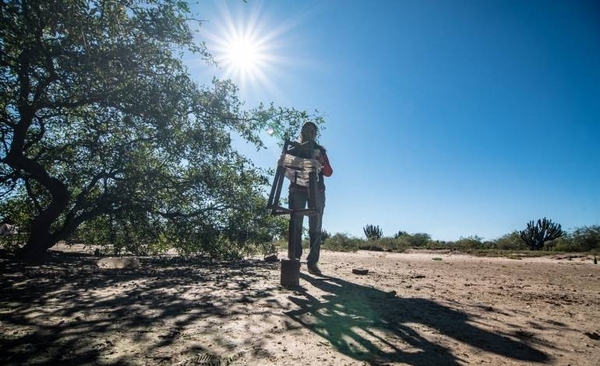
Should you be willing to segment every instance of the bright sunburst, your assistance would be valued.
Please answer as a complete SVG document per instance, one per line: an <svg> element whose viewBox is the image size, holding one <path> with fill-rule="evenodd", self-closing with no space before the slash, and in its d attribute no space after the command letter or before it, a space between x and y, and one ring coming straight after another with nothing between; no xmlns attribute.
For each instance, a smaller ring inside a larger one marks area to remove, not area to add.
<svg viewBox="0 0 600 366"><path fill-rule="evenodd" d="M260 45L257 41L248 37L233 40L227 45L224 54L222 55L223 61L223 66L234 73L242 73L250 75L258 73L261 67L261 64L265 62L265 54Z"/></svg>
<svg viewBox="0 0 600 366"><path fill-rule="evenodd" d="M280 56L283 43L281 37L289 29L285 27L275 27L267 22L266 17L260 15L260 8L236 7L238 14L233 15L224 3L221 7L219 21L211 22L210 26L215 25L206 36L209 42L208 47L219 67L222 71L222 78L230 79L239 86L241 95L256 95L266 93L270 95L280 94L274 81L278 75L277 67L284 63L290 63L290 59Z"/></svg>

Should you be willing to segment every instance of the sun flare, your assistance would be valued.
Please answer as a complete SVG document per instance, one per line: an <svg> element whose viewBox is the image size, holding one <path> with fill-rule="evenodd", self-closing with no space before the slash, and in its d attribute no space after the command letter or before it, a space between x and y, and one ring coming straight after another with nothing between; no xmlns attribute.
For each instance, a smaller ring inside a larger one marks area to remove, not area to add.
<svg viewBox="0 0 600 366"><path fill-rule="evenodd" d="M220 36L216 50L215 59L220 68L222 68L226 77L231 79L245 87L249 85L263 84L268 81L268 77L269 69L273 67L274 58L270 53L270 46L268 38L258 36L258 31L254 28L240 29L231 24L224 33Z"/></svg>
<svg viewBox="0 0 600 366"><path fill-rule="evenodd" d="M298 60L289 56L290 43L286 42L284 38L291 26L287 23L279 25L272 23L259 7L248 11L246 7L236 7L234 15L228 5L221 5L218 21L205 35L208 40L208 47L220 71L220 78L232 80L240 89L239 93L242 97L257 98L271 98L284 94L277 86L285 75L284 70Z"/></svg>
<svg viewBox="0 0 600 366"><path fill-rule="evenodd" d="M253 73L260 67L261 59L265 56L258 43L250 38L243 38L241 39L233 40L227 46L223 55L224 66L231 69L236 72L249 73Z"/></svg>

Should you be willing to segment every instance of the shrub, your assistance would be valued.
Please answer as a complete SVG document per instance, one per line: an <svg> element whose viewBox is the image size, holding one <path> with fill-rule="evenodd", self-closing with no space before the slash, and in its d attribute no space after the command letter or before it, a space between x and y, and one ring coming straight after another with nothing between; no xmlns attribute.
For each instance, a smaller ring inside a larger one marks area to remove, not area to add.
<svg viewBox="0 0 600 366"><path fill-rule="evenodd" d="M384 238L368 240L361 239L358 249L362 250L375 251L399 252L403 252L410 247L405 242L398 238L382 237Z"/></svg>
<svg viewBox="0 0 600 366"><path fill-rule="evenodd" d="M323 229L321 232L321 241L323 242L332 236L331 235L331 234L327 231Z"/></svg>
<svg viewBox="0 0 600 366"><path fill-rule="evenodd" d="M408 245L403 241L399 238L382 238L377 241L378 246L382 248L383 250L388 251L399 252L403 252L411 246Z"/></svg>
<svg viewBox="0 0 600 366"><path fill-rule="evenodd" d="M573 247L580 251L589 251L597 249L600 249L600 226L596 225L588 227L586 226L579 228L575 229L572 235Z"/></svg>
<svg viewBox="0 0 600 366"><path fill-rule="evenodd" d="M567 236L562 236L562 237L546 242L543 249L549 251L569 252L578 251L573 244L573 241Z"/></svg>
<svg viewBox="0 0 600 366"><path fill-rule="evenodd" d="M427 243L426 248L429 249L433 250L446 249L454 250L458 248L454 248L454 242L448 242L441 240L431 240Z"/></svg>
<svg viewBox="0 0 600 366"><path fill-rule="evenodd" d="M359 249L359 247L363 241L359 239L351 237L346 234L335 233L336 234L326 239L323 244L321 248L336 251L355 251Z"/></svg>
<svg viewBox="0 0 600 366"><path fill-rule="evenodd" d="M400 245L408 247L425 247L431 242L431 238L429 234L423 233L418 233L410 235L408 234L400 236L397 240L399 241Z"/></svg>
<svg viewBox="0 0 600 366"><path fill-rule="evenodd" d="M524 240L522 239L519 231L513 231L513 232L505 235L500 238L493 241L495 248L502 250L526 250L528 247Z"/></svg>
<svg viewBox="0 0 600 366"><path fill-rule="evenodd" d="M359 246L358 250L372 251L376 251L380 252L385 250L378 244L378 240L367 240L366 242L362 242Z"/></svg>
<svg viewBox="0 0 600 366"><path fill-rule="evenodd" d="M401 230L399 231L395 234L394 235L394 239L396 239L404 235L408 235L408 233L404 231Z"/></svg>
<svg viewBox="0 0 600 366"><path fill-rule="evenodd" d="M460 236L459 240L454 243L456 247L462 250L478 249L482 249L483 245L482 238L481 238L477 236L470 236L465 238L461 237Z"/></svg>

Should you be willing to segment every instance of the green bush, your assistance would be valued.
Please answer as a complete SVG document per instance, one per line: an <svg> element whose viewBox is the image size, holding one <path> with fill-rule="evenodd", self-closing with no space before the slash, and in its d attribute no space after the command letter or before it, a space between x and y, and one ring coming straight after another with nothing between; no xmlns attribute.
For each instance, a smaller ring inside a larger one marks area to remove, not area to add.
<svg viewBox="0 0 600 366"><path fill-rule="evenodd" d="M321 229L321 241L323 242L332 236L331 235L328 231L327 231L323 229L322 231Z"/></svg>
<svg viewBox="0 0 600 366"><path fill-rule="evenodd" d="M458 249L454 246L454 242L448 242L441 240L430 240L427 244L425 248L428 249L434 250L447 249L453 250Z"/></svg>
<svg viewBox="0 0 600 366"><path fill-rule="evenodd" d="M364 242L363 240L351 237L346 234L335 233L336 234L326 239L322 244L322 248L334 251L355 251L359 249L360 245Z"/></svg>
<svg viewBox="0 0 600 366"><path fill-rule="evenodd" d="M546 251L573 252L578 251L573 242L569 236L563 236L556 239L549 241L545 242L543 249Z"/></svg>
<svg viewBox="0 0 600 366"><path fill-rule="evenodd" d="M383 250L388 251L399 252L403 252L409 248L410 246L405 242L399 238L393 238L385 237L377 240L375 244Z"/></svg>
<svg viewBox="0 0 600 366"><path fill-rule="evenodd" d="M399 241L399 245L409 247L426 247L431 242L431 238L429 234L423 233L417 233L411 234L402 235L396 239Z"/></svg>
<svg viewBox="0 0 600 366"><path fill-rule="evenodd" d="M522 239L519 231L513 231L513 232L505 235L493 241L493 245L496 249L505 250L526 250L529 248L523 239Z"/></svg>
<svg viewBox="0 0 600 366"><path fill-rule="evenodd" d="M597 225L588 227L586 226L579 228L575 229L571 236L572 238L572 245L579 251L589 251L596 250L600 249L600 226Z"/></svg>
<svg viewBox="0 0 600 366"><path fill-rule="evenodd" d="M462 250L481 249L483 249L483 245L482 238L481 238L477 236L470 236L465 238L461 237L460 237L458 241L454 242L455 247Z"/></svg>
<svg viewBox="0 0 600 366"><path fill-rule="evenodd" d="M394 238L396 239L404 235L408 235L408 233L404 231L401 230L399 231L395 234L394 233Z"/></svg>

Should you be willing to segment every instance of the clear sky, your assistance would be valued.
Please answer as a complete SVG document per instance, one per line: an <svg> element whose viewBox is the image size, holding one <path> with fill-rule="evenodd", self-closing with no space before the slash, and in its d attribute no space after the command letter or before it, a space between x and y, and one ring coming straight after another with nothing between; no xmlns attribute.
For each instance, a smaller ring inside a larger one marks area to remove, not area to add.
<svg viewBox="0 0 600 366"><path fill-rule="evenodd" d="M363 237L363 227L368 224L379 225L388 237L401 230L410 233L428 233L435 240L452 240L476 235L489 241L525 227L528 221L546 217L562 225L565 230L600 224L600 1L485 0L395 0L363 1L347 0L201 1L192 8L205 21L198 35L221 62L222 69L210 68L199 61L187 59L191 72L201 81L213 76L231 78L240 88L240 96L250 108L260 101L298 109L317 110L325 115L326 125L318 140L326 147L335 173L326 180L327 200L323 226L328 232ZM259 153L244 146L239 147L260 166L273 167L280 151L272 137L264 135L269 148ZM246 52L239 61L234 54Z"/></svg>

